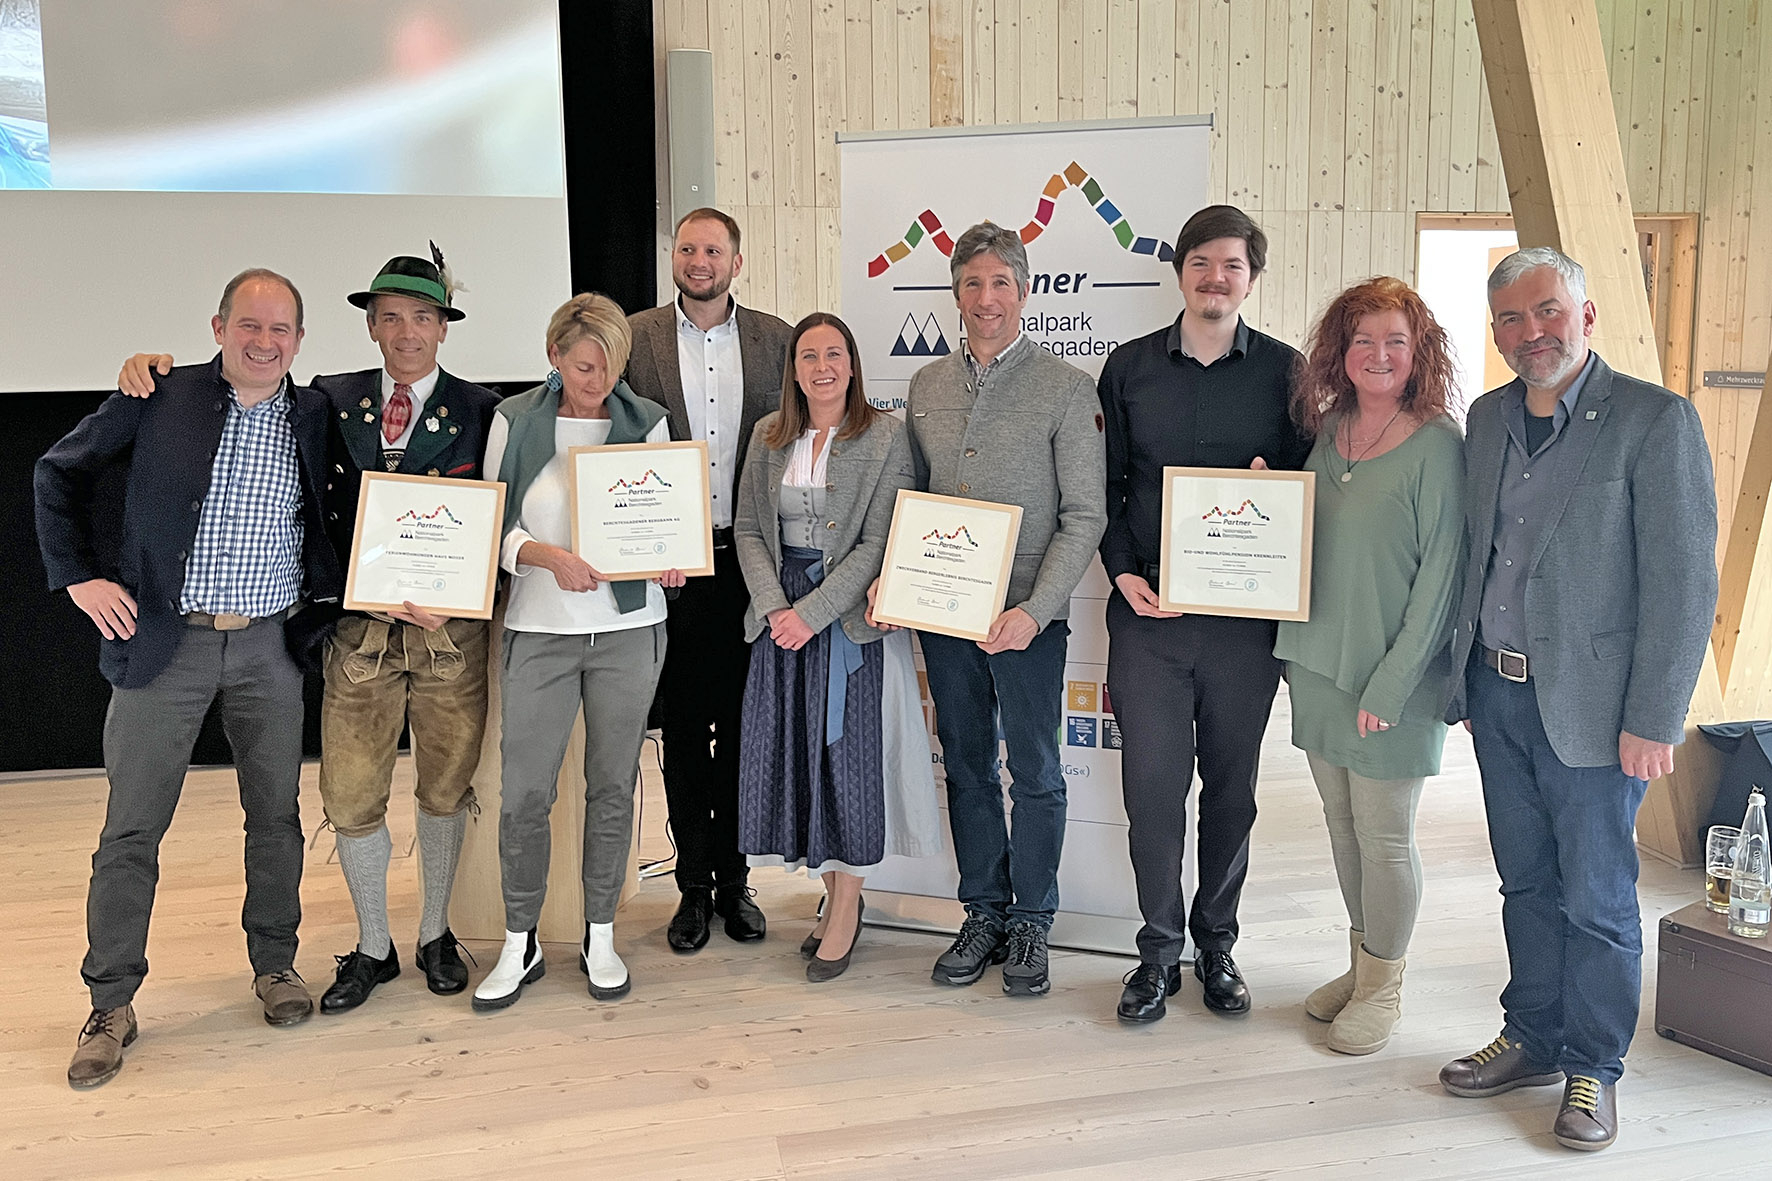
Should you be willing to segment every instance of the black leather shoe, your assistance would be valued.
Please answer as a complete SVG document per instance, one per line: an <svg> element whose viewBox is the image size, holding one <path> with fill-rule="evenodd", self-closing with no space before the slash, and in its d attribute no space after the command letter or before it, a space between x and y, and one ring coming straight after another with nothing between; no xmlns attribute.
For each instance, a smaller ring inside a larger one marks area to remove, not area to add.
<svg viewBox="0 0 1772 1181"><path fill-rule="evenodd" d="M1144 961L1124 978L1125 987L1117 1008L1117 1016L1120 1021L1128 1023L1147 1023L1162 1019L1166 1014L1166 997L1178 991L1181 985L1180 964L1164 966Z"/></svg>
<svg viewBox="0 0 1772 1181"><path fill-rule="evenodd" d="M691 886L683 890L680 904L668 927L666 939L672 948L681 953L690 953L698 950L706 944L710 935L709 924L714 912L713 892L711 887Z"/></svg>
<svg viewBox="0 0 1772 1181"><path fill-rule="evenodd" d="M322 996L320 1006L322 1013L341 1013L355 1008L364 1003L377 985L396 978L400 971L395 950L391 946L386 959L372 958L358 950L335 958L337 965L335 981Z"/></svg>
<svg viewBox="0 0 1772 1181"><path fill-rule="evenodd" d="M1238 1015L1248 1012L1251 1006L1250 994L1229 951L1204 951L1197 955L1194 964L1194 974L1203 985L1203 999L1206 1007L1221 1014Z"/></svg>
<svg viewBox="0 0 1772 1181"><path fill-rule="evenodd" d="M755 891L742 883L717 888L715 892L714 909L724 920L724 932L732 939L743 942L759 941L765 937L767 928L766 917L753 900Z"/></svg>
<svg viewBox="0 0 1772 1181"><path fill-rule="evenodd" d="M468 982L468 972L459 952L459 946L452 932L447 927L439 938L416 948L416 964L424 972L428 989L435 995L454 995L464 990Z"/></svg>

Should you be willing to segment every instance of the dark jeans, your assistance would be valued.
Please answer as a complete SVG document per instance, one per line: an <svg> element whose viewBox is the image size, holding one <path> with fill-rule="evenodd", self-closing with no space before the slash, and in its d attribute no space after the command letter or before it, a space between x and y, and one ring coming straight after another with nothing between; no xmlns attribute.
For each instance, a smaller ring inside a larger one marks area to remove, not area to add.
<svg viewBox="0 0 1772 1181"><path fill-rule="evenodd" d="M1501 995L1508 1035L1522 1043L1534 1062L1613 1083L1623 1074L1622 1060L1634 1033L1639 1013L1642 950L1634 821L1648 784L1624 775L1620 766L1575 768L1560 762L1545 735L1533 683L1513 683L1473 661L1465 673L1473 738L1481 774L1492 850L1501 881L1503 927L1509 954L1510 980Z"/></svg>
<svg viewBox="0 0 1772 1181"><path fill-rule="evenodd" d="M146 948L151 911L159 874L158 850L178 803L196 737L211 703L217 703L234 758L245 821L246 894L242 915L249 958L256 975L292 968L296 953L304 843L298 804L303 714L303 675L285 652L282 622L261 622L231 633L189 628L168 667L145 688L114 690L105 722L104 749L110 786L106 819L94 858L87 908L89 948L81 969L95 1008L108 1009L129 1003L148 971Z"/></svg>
<svg viewBox="0 0 1772 1181"><path fill-rule="evenodd" d="M1062 718L1068 624L1055 619L1023 650L988 655L973 641L919 632L944 760L950 822L960 875L959 898L970 914L1000 924L1027 919L1049 929L1058 904L1057 876L1066 822L1066 789L1058 755L1058 736ZM1012 818L1006 823L999 769L998 725L1007 748Z"/></svg>
<svg viewBox="0 0 1772 1181"><path fill-rule="evenodd" d="M1268 620L1192 615L1170 620L1138 616L1116 590L1107 604L1109 694L1122 737L1122 789L1129 822L1129 847L1144 924L1136 939L1142 961L1168 965L1178 963L1189 934L1198 950L1230 951L1239 936L1237 911L1248 868L1249 838L1256 815L1255 789L1261 745L1279 680L1280 662L1272 656L1276 625ZM1187 799L1197 762L1201 782L1197 826L1197 885L1190 910L1182 893L1181 872L1187 832Z"/></svg>
<svg viewBox="0 0 1772 1181"><path fill-rule="evenodd" d="M667 623L668 646L659 684L665 790L671 830L677 851L675 877L679 888L744 883L749 872L738 842L738 794L741 716L750 652L743 635L743 615L750 599L733 548L715 550L715 575L690 579L670 607Z"/></svg>

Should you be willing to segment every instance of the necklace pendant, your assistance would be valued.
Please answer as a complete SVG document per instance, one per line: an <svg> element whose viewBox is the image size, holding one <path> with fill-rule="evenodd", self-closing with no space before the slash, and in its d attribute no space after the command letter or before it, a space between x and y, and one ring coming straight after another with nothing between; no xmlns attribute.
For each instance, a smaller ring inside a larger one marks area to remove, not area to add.
<svg viewBox="0 0 1772 1181"><path fill-rule="evenodd" d="M1340 477L1340 481L1345 484L1351 481L1351 470L1343 473Z"/></svg>

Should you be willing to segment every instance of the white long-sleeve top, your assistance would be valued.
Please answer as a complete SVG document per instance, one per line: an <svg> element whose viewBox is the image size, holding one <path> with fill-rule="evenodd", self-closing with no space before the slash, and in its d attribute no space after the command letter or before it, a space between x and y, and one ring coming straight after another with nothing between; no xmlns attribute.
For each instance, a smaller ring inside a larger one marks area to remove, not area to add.
<svg viewBox="0 0 1772 1181"><path fill-rule="evenodd" d="M625 630L664 622L668 610L663 589L655 582L648 582L646 605L641 609L622 615L607 582L588 592L563 591L549 570L520 564L516 558L525 542L532 541L570 549L572 540L567 452L570 447L602 445L608 438L610 420L561 417L556 420L555 455L526 489L516 522L503 536L500 567L512 573L504 625L511 630L557 634L584 634ZM487 480L498 480L509 431L505 417L494 414L483 468ZM661 419L647 436L646 442L669 442L669 419Z"/></svg>

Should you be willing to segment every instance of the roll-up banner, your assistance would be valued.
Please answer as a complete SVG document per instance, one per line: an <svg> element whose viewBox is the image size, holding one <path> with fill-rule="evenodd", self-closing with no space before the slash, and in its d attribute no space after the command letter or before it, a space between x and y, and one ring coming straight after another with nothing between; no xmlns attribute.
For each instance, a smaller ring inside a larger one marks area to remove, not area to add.
<svg viewBox="0 0 1772 1181"><path fill-rule="evenodd" d="M1029 255L1031 281L1021 329L1044 347L1095 377L1114 346L1172 323L1181 309L1171 246L1183 221L1206 203L1211 116L839 135L842 177L842 315L855 333L871 402L903 415L910 379L922 365L961 347L963 332L952 289L949 261L954 243L969 226L986 219L1019 232ZM1050 938L1055 945L1131 953L1139 919L1120 784L1120 739L1106 682L1107 640L1103 614L1110 586L1098 560L1073 594L1059 749L1068 795L1068 819L1059 876L1060 908ZM868 879L869 920L920 928L952 931L964 917L955 899L958 879L943 800L943 854L922 859L891 858ZM946 786L926 678L919 673L938 786ZM1192 878L1191 834L1183 878Z"/></svg>

